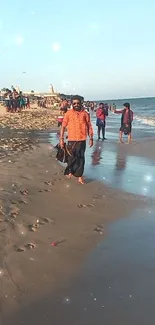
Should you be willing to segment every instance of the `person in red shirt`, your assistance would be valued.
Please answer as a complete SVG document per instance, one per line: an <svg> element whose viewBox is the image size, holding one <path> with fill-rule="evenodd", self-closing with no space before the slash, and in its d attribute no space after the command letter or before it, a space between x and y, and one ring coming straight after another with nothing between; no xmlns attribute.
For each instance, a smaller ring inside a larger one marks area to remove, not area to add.
<svg viewBox="0 0 155 325"><path fill-rule="evenodd" d="M100 103L98 109L97 107L96 116L97 118L96 125L98 128L98 142L101 138L100 137L100 133L102 130L102 139L103 141L106 140L105 135L106 118L108 115L108 105L106 106L102 103Z"/></svg>
<svg viewBox="0 0 155 325"><path fill-rule="evenodd" d="M85 161L86 139L89 134L90 140L89 144L91 148L93 145L93 131L91 122L89 114L83 108L81 100L79 96L72 96L72 109L68 110L64 117L60 134L60 145L62 149L64 146L64 136L65 130L67 127L68 139L68 148L70 148L71 154L69 156L67 166L64 173L66 175L70 178L74 176L78 178L79 183L84 184L83 176Z"/></svg>
<svg viewBox="0 0 155 325"><path fill-rule="evenodd" d="M132 140L132 128L133 116L133 112L130 108L130 104L128 103L124 103L124 109L120 110L118 110L114 109L114 113L118 114L122 114L121 121L121 126L119 132L119 142L122 143L123 143L122 136L123 138L123 132L126 135L128 135L128 143L131 144Z"/></svg>
<svg viewBox="0 0 155 325"><path fill-rule="evenodd" d="M67 112L69 105L68 101L69 100L65 99L61 102L60 109L60 111L63 115Z"/></svg>
<svg viewBox="0 0 155 325"><path fill-rule="evenodd" d="M60 117L59 115L57 119L58 125L58 127L62 126L62 124L64 116L66 113L69 107L69 102L65 99L64 101L63 99L60 105Z"/></svg>

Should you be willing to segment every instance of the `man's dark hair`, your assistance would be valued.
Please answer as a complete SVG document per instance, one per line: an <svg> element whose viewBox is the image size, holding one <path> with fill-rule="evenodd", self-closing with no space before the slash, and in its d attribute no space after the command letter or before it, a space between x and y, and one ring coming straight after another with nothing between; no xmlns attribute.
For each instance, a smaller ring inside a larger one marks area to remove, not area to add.
<svg viewBox="0 0 155 325"><path fill-rule="evenodd" d="M130 109L130 104L128 103L124 103L123 106L129 109Z"/></svg>
<svg viewBox="0 0 155 325"><path fill-rule="evenodd" d="M100 107L100 105L104 105L104 103L102 101L99 105Z"/></svg>
<svg viewBox="0 0 155 325"><path fill-rule="evenodd" d="M79 100L81 104L82 102L82 98L78 95L74 95L73 97L72 95L71 102L73 102L75 100Z"/></svg>

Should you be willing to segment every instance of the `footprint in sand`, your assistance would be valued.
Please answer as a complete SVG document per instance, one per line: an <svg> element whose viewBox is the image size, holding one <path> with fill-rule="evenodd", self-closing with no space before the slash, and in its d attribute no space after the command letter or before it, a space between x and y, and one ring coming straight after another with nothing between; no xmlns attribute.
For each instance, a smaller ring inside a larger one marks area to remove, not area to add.
<svg viewBox="0 0 155 325"><path fill-rule="evenodd" d="M36 248L36 244L32 243L28 243L23 246L21 246L17 248L16 249L17 252L25 252L27 250L31 250Z"/></svg>
<svg viewBox="0 0 155 325"><path fill-rule="evenodd" d="M13 207L15 208L11 208L9 215L10 218L15 219L16 219L19 214L20 211L18 207Z"/></svg>
<svg viewBox="0 0 155 325"><path fill-rule="evenodd" d="M94 229L94 231L100 233L102 235L104 232L104 225L97 225Z"/></svg>
<svg viewBox="0 0 155 325"><path fill-rule="evenodd" d="M44 219L44 217L39 220L38 218L37 222L41 225L44 225L48 223L52 223L53 225L54 221L52 219L48 218L45 217Z"/></svg>
<svg viewBox="0 0 155 325"><path fill-rule="evenodd" d="M48 218L45 217L44 219L44 217L40 219L37 219L36 223L30 224L28 226L29 231L35 232L40 227L38 226L42 226L46 224L51 223L53 224L54 222L52 219Z"/></svg>
<svg viewBox="0 0 155 325"><path fill-rule="evenodd" d="M33 232L37 231L38 227L39 229L39 225L37 222L36 224L32 224L28 225L28 227L29 231Z"/></svg>
<svg viewBox="0 0 155 325"><path fill-rule="evenodd" d="M40 189L38 192L42 193L45 192L52 192L52 189Z"/></svg>
<svg viewBox="0 0 155 325"><path fill-rule="evenodd" d="M32 243L29 243L24 246L28 249L35 249L36 248L36 244Z"/></svg>
<svg viewBox="0 0 155 325"><path fill-rule="evenodd" d="M11 204L15 205L13 204L22 204L22 203L26 204L28 203L24 200L20 199L18 200L13 200L12 199Z"/></svg>
<svg viewBox="0 0 155 325"><path fill-rule="evenodd" d="M46 185L50 185L50 186L55 184L51 181L46 181L44 182Z"/></svg>
<svg viewBox="0 0 155 325"><path fill-rule="evenodd" d="M27 189L24 190L19 192L23 195L28 195L28 193L29 193Z"/></svg>
<svg viewBox="0 0 155 325"><path fill-rule="evenodd" d="M78 207L81 208L94 207L96 207L92 204L86 204L88 205L82 204L78 204Z"/></svg>
<svg viewBox="0 0 155 325"><path fill-rule="evenodd" d="M99 200L106 197L104 196L106 195L95 195L93 198L94 202L95 200Z"/></svg>
<svg viewBox="0 0 155 325"><path fill-rule="evenodd" d="M22 252L26 251L26 248L23 246L16 248L17 253L18 252Z"/></svg>

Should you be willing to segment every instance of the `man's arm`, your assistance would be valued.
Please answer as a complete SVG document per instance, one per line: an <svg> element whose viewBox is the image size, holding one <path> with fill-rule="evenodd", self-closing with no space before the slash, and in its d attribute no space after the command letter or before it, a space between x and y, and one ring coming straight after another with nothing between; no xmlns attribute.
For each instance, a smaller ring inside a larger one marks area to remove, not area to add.
<svg viewBox="0 0 155 325"><path fill-rule="evenodd" d="M94 135L91 121L90 120L90 116L87 112L86 116L86 120L88 128L88 134L90 138L89 145L91 148L93 145L93 135Z"/></svg>
<svg viewBox="0 0 155 325"><path fill-rule="evenodd" d="M113 112L116 114L122 114L124 110L116 110L116 108Z"/></svg>
<svg viewBox="0 0 155 325"><path fill-rule="evenodd" d="M105 116L108 116L109 112L108 114L108 108L105 108L104 111Z"/></svg>
<svg viewBox="0 0 155 325"><path fill-rule="evenodd" d="M60 140L64 139L62 140L64 140L65 127L62 125L60 132Z"/></svg>
<svg viewBox="0 0 155 325"><path fill-rule="evenodd" d="M93 138L94 133L93 132L92 124L90 120L90 116L87 112L86 114L86 120L88 128L88 134L90 138Z"/></svg>

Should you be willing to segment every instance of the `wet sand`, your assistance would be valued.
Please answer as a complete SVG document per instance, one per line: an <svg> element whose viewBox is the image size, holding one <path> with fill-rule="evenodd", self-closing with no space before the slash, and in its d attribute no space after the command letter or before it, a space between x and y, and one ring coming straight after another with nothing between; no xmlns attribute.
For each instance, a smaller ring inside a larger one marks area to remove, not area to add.
<svg viewBox="0 0 155 325"><path fill-rule="evenodd" d="M104 142L100 141L94 140L94 145L92 149L87 148L86 154L86 158L85 175L93 180L97 180L110 187L118 189L124 191L128 193L137 194L141 196L150 197L155 197L155 188L154 184L155 176L155 154L154 149L155 138L150 139L152 140L143 138L144 139L140 141L134 140L132 145L125 144L119 144L116 139L114 140L109 138L111 137L107 133L108 140ZM58 140L57 134L51 134L51 143L56 144Z"/></svg>
<svg viewBox="0 0 155 325"><path fill-rule="evenodd" d="M33 304L43 300L50 299L69 284L71 280L77 275L88 254L102 241L106 235L106 226L113 220L128 216L128 214L136 208L144 204L138 197L131 194L127 194L103 185L99 182L88 179L87 186L82 186L77 184L75 179L70 181L63 176L63 172L61 166L55 161L55 152L51 152L51 146L43 144L38 148L32 152L24 153L18 157L13 155L9 164L7 161L1 163L1 204L2 208L1 227L1 256L0 260L1 270L1 323L9 325L27 323L26 316L29 310L31 313L31 319L29 319L28 324L34 324L34 317L38 317L37 324L41 324L41 317L38 309L37 314ZM51 322L51 313L49 309L49 316L46 323ZM99 232L97 226L101 224L103 228ZM5 318L13 313L10 320ZM30 230L36 227L35 232ZM18 249L24 250L18 253ZM56 242L56 246L51 245Z"/></svg>
<svg viewBox="0 0 155 325"><path fill-rule="evenodd" d="M95 249L88 255L79 275L64 289L53 298L51 297L40 301L24 311L23 318L20 314L21 319L26 319L28 324L33 324L32 317L28 311L36 311L35 315L33 319L34 323L41 325L41 324L86 325L103 324L110 325L114 324L119 325L129 325L133 324L140 325L154 325L155 319L154 301L155 297L154 273L155 269L154 241L155 235L155 226L154 215L155 205L148 205L142 209L137 209L126 219L121 220L114 223L108 227L108 235L103 242L99 243Z"/></svg>

